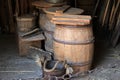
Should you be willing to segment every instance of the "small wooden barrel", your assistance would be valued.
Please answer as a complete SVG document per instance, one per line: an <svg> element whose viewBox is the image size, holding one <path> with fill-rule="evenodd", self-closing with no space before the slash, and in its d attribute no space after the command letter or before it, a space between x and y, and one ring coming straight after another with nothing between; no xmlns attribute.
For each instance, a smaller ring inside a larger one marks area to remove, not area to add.
<svg viewBox="0 0 120 80"><path fill-rule="evenodd" d="M39 23L40 27L44 30L45 38L46 36L45 45L45 49L48 51L53 52L53 35L55 28L56 25L51 22L51 20L54 16L56 14L56 10L61 7L53 7L55 8L51 8L43 9L43 11L47 14L40 14ZM68 14L80 14L84 12L84 10L75 8L71 8L65 12L63 13L67 15Z"/></svg>
<svg viewBox="0 0 120 80"><path fill-rule="evenodd" d="M73 67L75 73L79 71L84 72L89 70L91 65L93 53L94 47L94 43L93 45L94 39L93 35L92 26L90 24L86 25L71 25L71 24L69 25L65 24L65 21L61 26L61 23L58 23L56 26L54 34L54 52L55 58L56 60L65 61Z"/></svg>
<svg viewBox="0 0 120 80"><path fill-rule="evenodd" d="M27 32L34 28L35 26L35 17L30 15L23 15L25 16L17 17L17 27L19 31L23 32Z"/></svg>

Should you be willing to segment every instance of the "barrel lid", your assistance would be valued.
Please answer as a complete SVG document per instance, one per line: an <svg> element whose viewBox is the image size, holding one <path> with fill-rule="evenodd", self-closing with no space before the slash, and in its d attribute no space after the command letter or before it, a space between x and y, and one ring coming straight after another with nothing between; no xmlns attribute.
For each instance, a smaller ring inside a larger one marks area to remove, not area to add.
<svg viewBox="0 0 120 80"><path fill-rule="evenodd" d="M85 11L84 10L79 8L75 8L71 7L66 10L65 9L65 7L64 6L60 7L56 7L44 8L43 11L48 14L52 14L55 15L57 10L58 12L62 7L64 11L65 10L64 13L65 14L69 14L74 15L81 14Z"/></svg>
<svg viewBox="0 0 120 80"><path fill-rule="evenodd" d="M58 6L62 6L62 5L66 4L66 2L53 4L51 3L49 3L44 0L38 0L40 1L36 1L32 2L32 5L38 8L46 8Z"/></svg>
<svg viewBox="0 0 120 80"><path fill-rule="evenodd" d="M17 21L31 21L35 19L35 16L31 15L23 15L18 17L17 16Z"/></svg>
<svg viewBox="0 0 120 80"><path fill-rule="evenodd" d="M74 26L81 25L90 25L91 23L91 19L92 19L90 15L66 15L60 14L62 15L56 15L52 18L51 22L53 22L55 24L70 25L76 25Z"/></svg>

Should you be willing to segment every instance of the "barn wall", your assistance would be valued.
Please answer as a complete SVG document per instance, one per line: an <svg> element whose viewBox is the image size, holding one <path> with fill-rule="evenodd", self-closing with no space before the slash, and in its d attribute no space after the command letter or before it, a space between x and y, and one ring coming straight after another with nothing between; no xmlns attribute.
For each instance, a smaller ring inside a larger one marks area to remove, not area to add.
<svg viewBox="0 0 120 80"><path fill-rule="evenodd" d="M77 0L77 7L78 7L85 10L86 14L92 14L92 13L94 9L96 0Z"/></svg>

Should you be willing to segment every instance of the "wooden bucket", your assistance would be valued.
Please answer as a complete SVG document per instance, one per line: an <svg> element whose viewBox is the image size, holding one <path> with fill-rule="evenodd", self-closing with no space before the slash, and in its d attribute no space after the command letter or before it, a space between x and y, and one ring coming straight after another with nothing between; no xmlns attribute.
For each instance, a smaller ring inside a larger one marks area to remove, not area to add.
<svg viewBox="0 0 120 80"><path fill-rule="evenodd" d="M30 15L24 15L26 16L17 17L17 27L19 31L23 32L27 32L34 28L35 26L35 17Z"/></svg>
<svg viewBox="0 0 120 80"><path fill-rule="evenodd" d="M93 33L91 25L74 26L70 25L56 25L56 28L54 34L54 51L55 59L62 61L66 60L68 64L70 64L73 68L75 73L79 71L84 72L89 70L91 65L92 59L94 48L94 43L93 45L94 40Z"/></svg>

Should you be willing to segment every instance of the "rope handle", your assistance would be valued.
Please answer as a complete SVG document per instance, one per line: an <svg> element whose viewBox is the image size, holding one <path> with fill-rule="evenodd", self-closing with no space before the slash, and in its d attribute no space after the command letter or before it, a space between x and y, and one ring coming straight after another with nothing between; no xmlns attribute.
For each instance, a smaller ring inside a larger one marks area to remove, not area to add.
<svg viewBox="0 0 120 80"><path fill-rule="evenodd" d="M45 60L43 67L44 71L49 72L50 72L54 71L60 61L56 61L56 62L53 68L51 69L46 69L46 65L48 60Z"/></svg>

